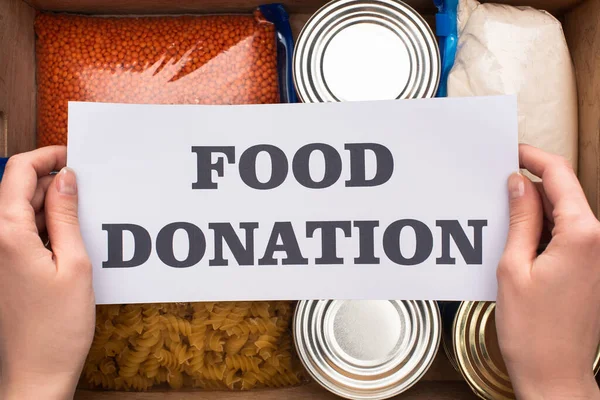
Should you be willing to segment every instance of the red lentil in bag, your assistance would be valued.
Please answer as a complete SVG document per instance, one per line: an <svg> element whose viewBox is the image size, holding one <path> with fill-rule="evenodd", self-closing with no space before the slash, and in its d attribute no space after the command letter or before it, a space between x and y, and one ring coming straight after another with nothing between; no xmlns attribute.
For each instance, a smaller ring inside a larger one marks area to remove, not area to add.
<svg viewBox="0 0 600 400"><path fill-rule="evenodd" d="M267 6L251 15L177 16L141 17L95 17L60 14L39 14L35 20L38 94L38 114L37 119L38 147L67 143L68 101L78 101L153 104L261 104L295 101L291 85L279 84L279 70L286 71L291 54L277 54L289 51L291 46L278 42L276 24L289 31L286 15L277 15L281 23L268 21L261 10L271 15L286 12ZM285 40L292 40L288 31Z"/></svg>

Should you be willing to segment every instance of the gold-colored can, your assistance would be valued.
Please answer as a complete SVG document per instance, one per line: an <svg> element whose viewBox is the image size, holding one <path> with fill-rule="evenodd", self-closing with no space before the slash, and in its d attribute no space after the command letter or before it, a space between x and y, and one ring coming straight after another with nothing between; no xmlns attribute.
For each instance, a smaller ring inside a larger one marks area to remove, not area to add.
<svg viewBox="0 0 600 400"><path fill-rule="evenodd" d="M483 400L512 400L516 398L508 373L499 348L495 319L495 302L463 302L461 303L447 303L442 305L443 333L443 347L451 363L460 372L475 394ZM600 368L600 346L593 365L595 374Z"/></svg>

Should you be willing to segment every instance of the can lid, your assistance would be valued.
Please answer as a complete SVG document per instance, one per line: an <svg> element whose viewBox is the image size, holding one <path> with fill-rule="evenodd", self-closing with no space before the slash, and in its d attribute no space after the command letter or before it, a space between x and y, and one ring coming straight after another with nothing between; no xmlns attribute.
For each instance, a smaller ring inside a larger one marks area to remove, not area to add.
<svg viewBox="0 0 600 400"><path fill-rule="evenodd" d="M460 371L477 396L483 399L492 400L515 399L515 396L506 367L501 354L496 330L495 315L495 303L487 302L463 302L460 307L454 321L453 334L453 343ZM600 353L597 353L593 367L595 372L599 371Z"/></svg>
<svg viewBox="0 0 600 400"><path fill-rule="evenodd" d="M408 389L422 377L429 368L435 357L439 345L441 333L441 319L436 302L405 301L331 300L327 301L302 301L298 303L294 321L294 338L300 359L312 377L324 387L339 396L354 399L385 399L396 395Z"/></svg>
<svg viewBox="0 0 600 400"><path fill-rule="evenodd" d="M299 96L303 102L326 102L420 98L433 97L437 90L441 70L439 49L435 35L425 20L413 8L398 0L334 0L324 6L310 18L299 36L294 54L294 79Z"/></svg>

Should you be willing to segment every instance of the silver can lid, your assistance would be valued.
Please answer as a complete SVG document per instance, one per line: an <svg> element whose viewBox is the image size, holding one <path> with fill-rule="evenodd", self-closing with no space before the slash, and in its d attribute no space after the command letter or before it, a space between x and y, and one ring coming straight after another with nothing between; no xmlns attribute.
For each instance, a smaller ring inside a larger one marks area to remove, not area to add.
<svg viewBox="0 0 600 400"><path fill-rule="evenodd" d="M326 4L311 17L299 35L294 54L293 69L294 80L299 97L306 103L348 101L427 98L435 96L439 83L441 70L440 55L436 37L427 23L413 8L399 0L335 0Z"/></svg>
<svg viewBox="0 0 600 400"><path fill-rule="evenodd" d="M405 391L417 382L431 366L439 347L441 332L441 317L436 303L431 301L314 300L299 302L294 319L294 339L300 359L311 376L324 387L336 395L351 399L387 399Z"/></svg>

